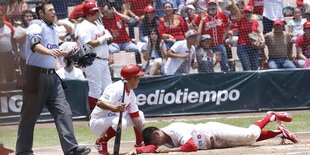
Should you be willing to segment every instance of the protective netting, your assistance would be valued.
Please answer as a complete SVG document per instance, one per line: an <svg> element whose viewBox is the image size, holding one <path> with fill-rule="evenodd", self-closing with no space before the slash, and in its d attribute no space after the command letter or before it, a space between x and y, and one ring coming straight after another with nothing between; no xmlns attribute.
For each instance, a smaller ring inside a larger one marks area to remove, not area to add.
<svg viewBox="0 0 310 155"><path fill-rule="evenodd" d="M308 1L292 0L274 1L252 0L176 0L87 0L52 0L58 18L55 22L59 27L60 48L67 49L71 47L63 47L65 42L73 42L80 43L77 36L78 26L82 20L86 20L82 4L95 2L100 8L100 17L99 21L112 35L113 39L107 41L110 54L108 58L112 71L120 66L130 63L136 63L150 75L165 75L183 73L234 71L256 70L290 68L298 68L309 67L309 42L304 32L310 25L307 21L310 11ZM27 56L23 51L22 42L20 36L25 32L30 16L37 18L35 8L42 0L1 0L2 17L11 24L1 36L0 42L1 82L11 82L17 79L22 73ZM14 48L14 44L9 37L10 35L17 44L17 49ZM15 34L9 32L14 28ZM89 10L86 14L92 14ZM194 48L190 49L192 44Z"/></svg>

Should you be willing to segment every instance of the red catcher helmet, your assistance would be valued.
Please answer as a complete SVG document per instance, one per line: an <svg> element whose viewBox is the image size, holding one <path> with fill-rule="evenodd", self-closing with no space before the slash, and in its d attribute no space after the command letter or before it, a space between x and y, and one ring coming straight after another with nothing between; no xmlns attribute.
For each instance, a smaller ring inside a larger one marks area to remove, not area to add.
<svg viewBox="0 0 310 155"><path fill-rule="evenodd" d="M137 66L133 64L131 64L124 66L121 70L121 75L123 78L128 80L129 79L132 77L143 76L144 74L145 73L139 70L141 69Z"/></svg>
<svg viewBox="0 0 310 155"><path fill-rule="evenodd" d="M100 9L96 4L97 3L89 2L88 3L84 3L83 6L83 12L84 16L90 15L94 15L96 12L97 11L101 10Z"/></svg>

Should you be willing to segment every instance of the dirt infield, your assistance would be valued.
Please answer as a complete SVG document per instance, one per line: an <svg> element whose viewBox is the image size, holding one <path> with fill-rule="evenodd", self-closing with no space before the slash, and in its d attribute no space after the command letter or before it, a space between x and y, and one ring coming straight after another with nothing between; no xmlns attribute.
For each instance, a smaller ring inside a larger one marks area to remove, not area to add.
<svg viewBox="0 0 310 155"><path fill-rule="evenodd" d="M280 138L276 138L262 142L255 143L254 145L250 146L231 148L223 149L203 150L195 152L187 153L167 153L170 154L176 154L180 155L184 154L197 155L310 155L310 133L296 133L300 140L300 143L296 144L293 144L279 145L280 141L281 141ZM52 147L50 148L44 148L36 149L34 150L35 154L42 155L61 155L62 153L60 147ZM121 151L119 152L123 153L127 152L133 147L134 143L132 142L123 142L121 145ZM92 146L90 146L92 149L91 155L95 155L97 154L95 148ZM113 148L113 144L112 143L109 147L109 151L112 152ZM155 155L161 155L159 153Z"/></svg>
<svg viewBox="0 0 310 155"><path fill-rule="evenodd" d="M170 154L176 154L204 155L208 154L209 155L310 155L310 131L308 132L302 132L296 133L297 137L298 137L300 142L297 144L293 144L287 141L288 144L280 145L281 139L280 137L256 143L250 146L223 149L203 150L195 152L187 153L167 153ZM210 119L226 118L249 117L255 117L262 116L266 113L241 113L243 114L207 115L185 116L171 117L164 117L150 118L146 119L150 122L165 121L172 122L176 121L202 120L207 118ZM61 150L60 146L57 147L39 148L34 149L34 153L40 155L59 155L63 154ZM133 148L134 142L130 142L122 142L121 147L121 153L125 153L129 151ZM92 149L91 155L96 155L97 153L93 145L84 144L88 146ZM308 113L310 110L306 110L302 111L290 111L291 114L296 113ZM87 121L75 121L74 124L83 124L87 125ZM110 154L113 150L113 141L109 144L109 148ZM54 125L51 123L49 124L39 124L39 126L47 126Z"/></svg>

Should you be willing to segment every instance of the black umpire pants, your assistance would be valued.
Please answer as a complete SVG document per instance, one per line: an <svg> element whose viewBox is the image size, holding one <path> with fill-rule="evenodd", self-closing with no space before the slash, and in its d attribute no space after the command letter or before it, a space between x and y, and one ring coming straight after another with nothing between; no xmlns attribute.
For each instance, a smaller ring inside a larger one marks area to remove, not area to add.
<svg viewBox="0 0 310 155"><path fill-rule="evenodd" d="M66 100L65 94L61 84L61 80L55 72L56 71L51 69L49 70L45 69L31 66L27 66L25 73L25 80L23 94L23 103L21 111L21 117L19 125L17 138L16 149L16 155L25 155L32 154L33 138L34 127L37 120L45 104L53 117L55 122L56 126L62 149L65 153L77 147L77 143L76 139L74 135L72 119L72 114L69 103ZM49 137L46 137L46 140L49 140Z"/></svg>

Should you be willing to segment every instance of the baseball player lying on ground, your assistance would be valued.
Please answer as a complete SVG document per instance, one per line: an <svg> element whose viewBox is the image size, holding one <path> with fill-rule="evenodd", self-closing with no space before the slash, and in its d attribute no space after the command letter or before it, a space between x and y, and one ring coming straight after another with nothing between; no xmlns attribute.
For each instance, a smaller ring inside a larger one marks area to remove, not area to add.
<svg viewBox="0 0 310 155"><path fill-rule="evenodd" d="M266 116L261 120L254 123L247 128L243 128L220 123L214 122L210 122L203 124L191 124L178 122L170 124L169 126L159 129L156 127L148 127L143 130L143 138L145 146L140 147L136 148L127 154L128 155L144 153L156 153L179 152L190 152L200 150L222 148L226 148L230 147L251 145L256 142L268 139L273 138L279 135L284 139L288 139L294 143L298 143L297 137L292 133L281 123L277 129L278 130L261 130L270 122L277 121L292 122L292 117L288 113L284 112L274 112L270 111L272 112L267 112Z"/></svg>

